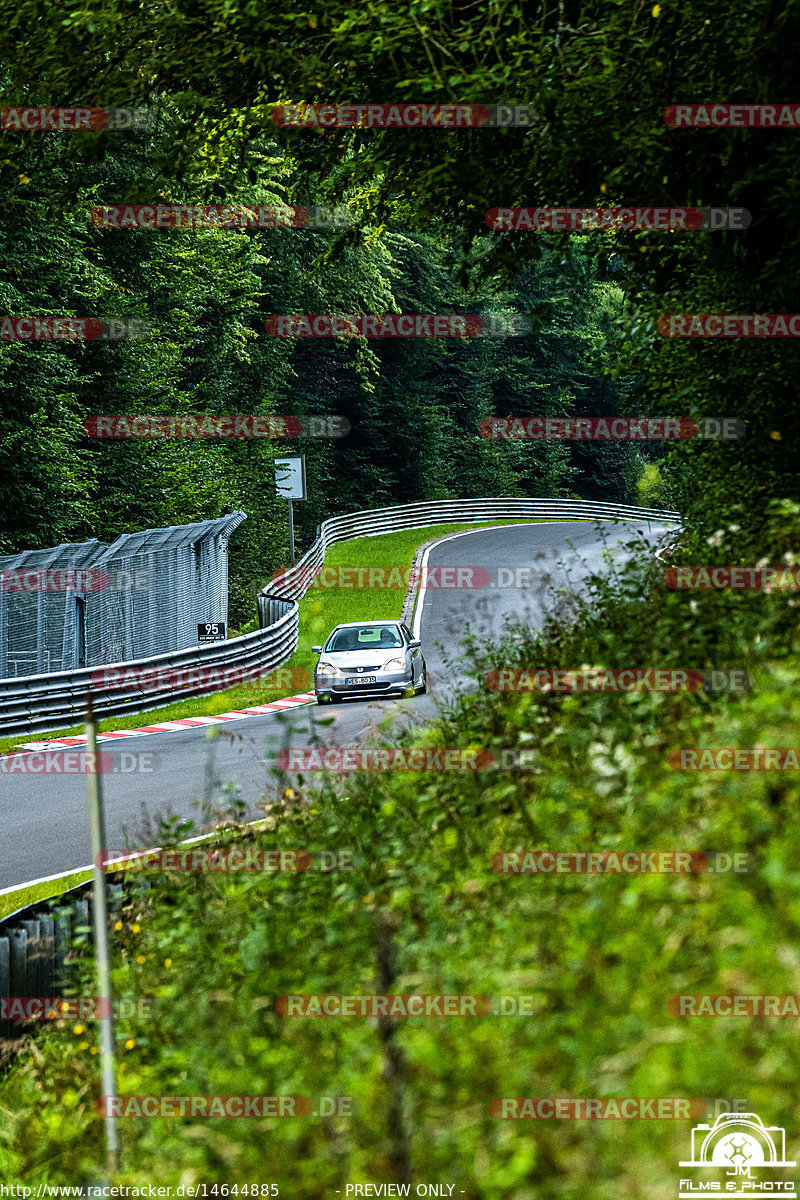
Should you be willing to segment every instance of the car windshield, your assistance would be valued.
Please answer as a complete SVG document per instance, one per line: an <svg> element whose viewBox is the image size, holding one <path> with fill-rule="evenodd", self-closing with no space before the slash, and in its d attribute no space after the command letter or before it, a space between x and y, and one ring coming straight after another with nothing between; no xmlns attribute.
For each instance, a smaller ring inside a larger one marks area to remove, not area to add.
<svg viewBox="0 0 800 1200"><path fill-rule="evenodd" d="M396 626L371 626L362 628L353 627L341 629L332 635L327 647L328 651L333 652L354 651L376 649L389 649L401 647L403 643Z"/></svg>

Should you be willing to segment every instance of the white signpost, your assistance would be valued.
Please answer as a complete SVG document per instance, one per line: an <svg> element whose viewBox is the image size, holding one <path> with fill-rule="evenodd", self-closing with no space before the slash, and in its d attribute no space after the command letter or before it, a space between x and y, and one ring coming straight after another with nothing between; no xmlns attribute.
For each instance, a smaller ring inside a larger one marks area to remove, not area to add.
<svg viewBox="0 0 800 1200"><path fill-rule="evenodd" d="M290 552L291 565L295 565L294 528L292 504L293 500L303 500L307 498L306 489L305 455L275 458L276 476L276 490L278 495L286 499L288 504Z"/></svg>

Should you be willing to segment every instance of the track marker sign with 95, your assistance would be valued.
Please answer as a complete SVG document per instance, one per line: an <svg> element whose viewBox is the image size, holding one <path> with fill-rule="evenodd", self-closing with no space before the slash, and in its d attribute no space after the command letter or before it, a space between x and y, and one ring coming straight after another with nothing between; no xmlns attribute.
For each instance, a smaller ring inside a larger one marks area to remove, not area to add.
<svg viewBox="0 0 800 1200"><path fill-rule="evenodd" d="M198 643L202 644L205 643L226 640L226 622L216 622L210 623L198 623L197 627L198 633Z"/></svg>

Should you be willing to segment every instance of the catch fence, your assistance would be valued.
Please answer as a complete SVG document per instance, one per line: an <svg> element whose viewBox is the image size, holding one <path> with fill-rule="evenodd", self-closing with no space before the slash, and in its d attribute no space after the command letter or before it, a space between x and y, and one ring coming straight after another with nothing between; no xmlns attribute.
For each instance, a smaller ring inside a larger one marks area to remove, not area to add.
<svg viewBox="0 0 800 1200"><path fill-rule="evenodd" d="M65 671L147 657L196 646L198 622L226 622L228 591L227 546L230 535L245 519L245 513L235 512L223 518L122 535L110 546L93 540L0 557L0 680Z"/></svg>

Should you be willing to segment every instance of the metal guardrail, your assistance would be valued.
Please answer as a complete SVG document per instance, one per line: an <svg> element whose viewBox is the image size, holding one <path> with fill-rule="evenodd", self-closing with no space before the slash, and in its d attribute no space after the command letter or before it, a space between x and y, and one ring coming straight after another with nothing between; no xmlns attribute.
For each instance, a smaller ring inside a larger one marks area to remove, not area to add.
<svg viewBox="0 0 800 1200"><path fill-rule="evenodd" d="M76 981L76 960L89 954L94 938L93 916L94 894L93 879L72 885L57 895L20 907L0 919L0 1001L22 998L44 998L52 1000L63 996ZM148 877L137 872L111 872L118 882L105 881L109 934L113 941L116 931L114 926L130 896L130 887L145 893L156 885ZM10 1015L0 1012L0 1040L20 1038L31 1031L12 1003ZM220 826L216 830L181 841L176 848L181 849L215 838ZM263 825L262 819L235 826L240 835ZM90 871L89 865L68 874Z"/></svg>
<svg viewBox="0 0 800 1200"><path fill-rule="evenodd" d="M28 906L0 921L0 1000L19 997L53 998L62 996L72 981L71 958L76 949L76 938L85 933L90 942L92 933L92 886L91 882L78 885L55 898ZM123 885L119 883L106 886L110 921L115 918L124 901ZM17 1021L0 1019L0 1039L12 1039L30 1031L30 1027Z"/></svg>
<svg viewBox="0 0 800 1200"><path fill-rule="evenodd" d="M238 670L243 678L252 678L285 664L297 646L299 632L298 601L309 589L330 545L354 538L447 523L473 523L536 518L639 521L648 523L679 523L679 513L590 501L529 498L486 498L463 500L428 501L352 513L324 521L309 552L258 595L259 631L210 646L198 646L144 659L69 671L0 680L0 735L55 730L80 723L85 709L85 695L91 690L95 712L101 718L158 707L191 696L219 690L209 678L214 670Z"/></svg>
<svg viewBox="0 0 800 1200"><path fill-rule="evenodd" d="M243 678L252 678L286 663L296 647L298 638L297 604L276 598L270 608L270 627L225 642L190 648L139 660L71 671L0 680L0 734L53 730L81 722L85 711L85 697L91 691L95 714L100 718L153 708L191 696L216 691L213 673L234 670Z"/></svg>
<svg viewBox="0 0 800 1200"><path fill-rule="evenodd" d="M280 577L259 595L259 609L262 601L275 596L300 599L311 586L315 572L323 565L326 549L337 542L365 536L449 523L467 523L503 520L558 519L642 521L648 523L680 523L680 514L675 511L663 511L618 504L578 500L527 498L474 499L419 502L373 510L365 510L323 521L315 543L298 563L282 572Z"/></svg>

